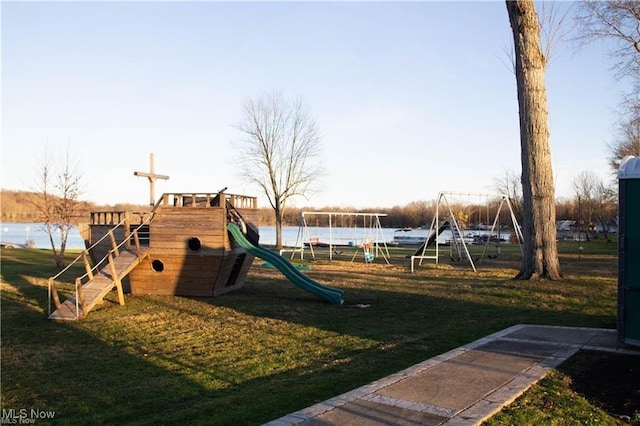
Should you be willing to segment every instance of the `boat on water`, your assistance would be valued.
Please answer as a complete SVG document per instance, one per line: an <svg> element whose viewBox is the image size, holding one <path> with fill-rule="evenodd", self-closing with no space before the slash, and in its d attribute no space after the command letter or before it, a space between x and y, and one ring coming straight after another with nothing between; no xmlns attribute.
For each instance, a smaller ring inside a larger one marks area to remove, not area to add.
<svg viewBox="0 0 640 426"><path fill-rule="evenodd" d="M394 235L393 242L395 244L402 246L420 245L424 243L426 238L426 233L422 234L424 235L419 235L415 234L411 235Z"/></svg>
<svg viewBox="0 0 640 426"><path fill-rule="evenodd" d="M429 229L411 229L404 228L395 231L393 240L390 244L402 246L415 246L422 245L426 240L429 233ZM466 244L486 244L488 238L493 243L509 243L510 233L502 231L498 235L495 231L491 236L489 231L476 230L462 231L464 240ZM453 242L454 238L452 231L447 229L439 234L437 238L438 245L449 245Z"/></svg>

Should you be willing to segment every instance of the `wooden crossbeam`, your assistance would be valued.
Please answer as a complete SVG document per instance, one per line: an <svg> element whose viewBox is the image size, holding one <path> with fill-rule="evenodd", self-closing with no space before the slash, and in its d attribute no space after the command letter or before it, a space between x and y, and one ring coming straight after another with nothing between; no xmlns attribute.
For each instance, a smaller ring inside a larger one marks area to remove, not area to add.
<svg viewBox="0 0 640 426"><path fill-rule="evenodd" d="M156 174L155 171L155 167L154 154L150 153L150 172L134 172L135 176L143 177L147 177L149 181L150 185L150 204L152 207L155 203L155 183L156 179L168 180L170 176L166 175Z"/></svg>

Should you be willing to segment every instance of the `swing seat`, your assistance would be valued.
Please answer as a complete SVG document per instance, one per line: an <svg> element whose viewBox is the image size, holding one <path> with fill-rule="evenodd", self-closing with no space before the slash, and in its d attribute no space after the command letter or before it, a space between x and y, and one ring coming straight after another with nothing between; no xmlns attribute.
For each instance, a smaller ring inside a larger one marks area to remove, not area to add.
<svg viewBox="0 0 640 426"><path fill-rule="evenodd" d="M371 263L374 259L375 258L373 254L371 253L365 253L364 258L366 263Z"/></svg>

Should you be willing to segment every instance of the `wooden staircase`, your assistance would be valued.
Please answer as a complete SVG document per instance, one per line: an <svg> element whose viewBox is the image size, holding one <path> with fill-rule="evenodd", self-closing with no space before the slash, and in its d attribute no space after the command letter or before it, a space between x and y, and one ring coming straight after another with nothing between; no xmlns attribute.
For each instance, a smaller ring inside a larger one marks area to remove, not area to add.
<svg viewBox="0 0 640 426"><path fill-rule="evenodd" d="M103 238L109 237L112 248L105 257L92 267L89 260L89 253L86 249L75 260L56 276L49 278L49 293L50 297L49 310L49 320L74 321L82 318L97 305L102 303L105 296L115 288L117 291L119 304L123 306L125 302L122 281L144 258L149 256L148 246L141 246L138 231L145 224L143 223L130 234L126 235L125 239L117 245L112 229ZM82 276L75 279L75 294L61 304L56 285L56 279L62 275L72 265L81 261L84 263L86 273ZM51 300L57 309L51 313ZM134 245L129 244L131 237L134 241ZM115 226L121 226L123 222Z"/></svg>
<svg viewBox="0 0 640 426"><path fill-rule="evenodd" d="M48 318L52 320L71 321L77 320L83 317L97 305L102 303L105 296L115 288L118 293L118 300L120 305L124 305L124 297L121 280L132 270L136 267L145 256L148 256L148 249L139 256L132 250L127 249L120 252L118 256L114 258L85 284L80 286L76 295L72 296L66 300L54 311Z"/></svg>

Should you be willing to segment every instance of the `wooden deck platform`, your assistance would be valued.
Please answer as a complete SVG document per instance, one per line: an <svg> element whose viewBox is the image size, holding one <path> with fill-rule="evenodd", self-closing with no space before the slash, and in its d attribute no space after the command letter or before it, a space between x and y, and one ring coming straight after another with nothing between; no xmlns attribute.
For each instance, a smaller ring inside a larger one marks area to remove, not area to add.
<svg viewBox="0 0 640 426"><path fill-rule="evenodd" d="M111 272L111 268L108 264L103 268L90 280L82 286L79 292L82 296L76 308L76 295L69 298L62 303L60 307L49 316L50 320L73 321L80 319L90 311L97 305L102 303L105 296L115 288L118 290L120 304L124 304L124 299L122 293L121 280L133 270L140 262L144 257L148 256L148 249L144 250L139 257L134 250L127 249L120 251L120 255L113 259L114 263L115 274Z"/></svg>

